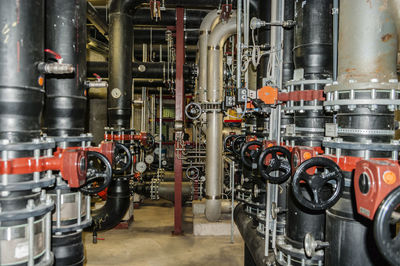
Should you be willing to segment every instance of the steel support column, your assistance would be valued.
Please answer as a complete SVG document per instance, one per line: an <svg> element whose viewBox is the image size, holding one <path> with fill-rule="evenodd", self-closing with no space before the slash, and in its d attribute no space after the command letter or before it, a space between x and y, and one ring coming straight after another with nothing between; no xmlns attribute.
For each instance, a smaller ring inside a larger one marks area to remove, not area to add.
<svg viewBox="0 0 400 266"><path fill-rule="evenodd" d="M182 234L182 169L182 162L181 158L182 144L184 117L184 110L185 106L184 97L184 80L183 76L184 54L185 54L184 47L184 8L176 8L176 84L176 89L175 98L176 102L175 107L175 156L174 161L175 183L174 222L174 229L173 234L178 235Z"/></svg>

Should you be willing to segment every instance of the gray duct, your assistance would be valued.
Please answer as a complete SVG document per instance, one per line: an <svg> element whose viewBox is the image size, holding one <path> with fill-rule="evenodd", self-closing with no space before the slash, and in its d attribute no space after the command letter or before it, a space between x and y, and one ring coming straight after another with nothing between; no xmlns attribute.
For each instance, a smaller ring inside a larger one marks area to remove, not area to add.
<svg viewBox="0 0 400 266"><path fill-rule="evenodd" d="M206 191L206 207L205 214L208 221L217 221L221 215L221 194L222 172L222 124L223 114L217 110L207 112L207 124L208 124L206 140ZM207 100L211 103L221 103L223 99L223 50L224 44L229 37L236 33L236 17L232 17L228 22L223 22L217 25L209 37L208 42L208 47L207 62L208 66L207 87Z"/></svg>

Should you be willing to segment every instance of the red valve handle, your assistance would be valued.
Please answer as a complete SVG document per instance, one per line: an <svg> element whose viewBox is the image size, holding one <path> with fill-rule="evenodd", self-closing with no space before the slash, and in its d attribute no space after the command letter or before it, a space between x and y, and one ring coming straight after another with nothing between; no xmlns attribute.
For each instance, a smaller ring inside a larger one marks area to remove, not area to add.
<svg viewBox="0 0 400 266"><path fill-rule="evenodd" d="M103 80L101 79L103 78L99 77L101 76L96 73L93 73L93 76L99 81Z"/></svg>
<svg viewBox="0 0 400 266"><path fill-rule="evenodd" d="M44 51L54 56L56 60L62 60L62 59L61 55L54 51L50 49L45 49Z"/></svg>

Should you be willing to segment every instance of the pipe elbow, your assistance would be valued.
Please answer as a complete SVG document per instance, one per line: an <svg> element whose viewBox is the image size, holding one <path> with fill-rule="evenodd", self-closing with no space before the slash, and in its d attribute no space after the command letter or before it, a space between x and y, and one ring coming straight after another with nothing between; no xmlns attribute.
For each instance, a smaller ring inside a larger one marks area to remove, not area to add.
<svg viewBox="0 0 400 266"><path fill-rule="evenodd" d="M119 178L112 181L112 182L108 188L107 195L107 200L104 206L97 210L93 211L92 216L92 225L88 228L84 231L101 231L108 230L113 228L120 223L121 219L123 218L129 207L130 202L129 183L128 179Z"/></svg>
<svg viewBox="0 0 400 266"><path fill-rule="evenodd" d="M219 199L207 199L206 202L205 215L208 221L213 222L215 222L219 220L221 216L221 200Z"/></svg>
<svg viewBox="0 0 400 266"><path fill-rule="evenodd" d="M138 5L142 4L146 2L145 0L112 0L109 6L110 14L117 13L128 13L138 6Z"/></svg>

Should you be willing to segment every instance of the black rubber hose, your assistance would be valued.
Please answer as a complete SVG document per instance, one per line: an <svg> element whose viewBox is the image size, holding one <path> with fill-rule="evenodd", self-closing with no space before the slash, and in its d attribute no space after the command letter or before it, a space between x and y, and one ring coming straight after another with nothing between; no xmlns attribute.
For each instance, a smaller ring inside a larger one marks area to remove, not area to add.
<svg viewBox="0 0 400 266"><path fill-rule="evenodd" d="M113 180L108 188L107 193L107 199L105 205L99 209L92 211L92 219L93 221L91 226L84 230L91 231L102 231L111 229L118 225L125 214L129 207L130 202L129 179L124 177L120 177Z"/></svg>
<svg viewBox="0 0 400 266"><path fill-rule="evenodd" d="M72 64L75 69L74 73L63 75L46 75L46 101L44 115L44 125L43 129L49 136L60 136L64 134L71 136L78 136L83 133L85 128L86 98L84 95L85 90L86 72L86 0L75 1L53 0L51 1L46 1L46 48L50 49L61 55L65 63Z"/></svg>

